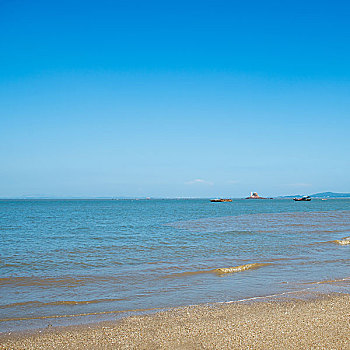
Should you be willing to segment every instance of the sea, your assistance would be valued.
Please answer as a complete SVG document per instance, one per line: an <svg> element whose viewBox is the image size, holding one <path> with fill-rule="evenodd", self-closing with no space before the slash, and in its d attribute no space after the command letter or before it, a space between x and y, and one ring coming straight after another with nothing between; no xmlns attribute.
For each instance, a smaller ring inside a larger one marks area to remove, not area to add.
<svg viewBox="0 0 350 350"><path fill-rule="evenodd" d="M0 200L0 333L59 326L72 325L116 319L130 315L148 313L180 306L250 300L276 295L291 295L305 291L321 293L350 293L350 199L313 199L309 202L295 202L291 199L255 200L236 199L231 202L213 203L208 199L76 200L27 200Z"/></svg>

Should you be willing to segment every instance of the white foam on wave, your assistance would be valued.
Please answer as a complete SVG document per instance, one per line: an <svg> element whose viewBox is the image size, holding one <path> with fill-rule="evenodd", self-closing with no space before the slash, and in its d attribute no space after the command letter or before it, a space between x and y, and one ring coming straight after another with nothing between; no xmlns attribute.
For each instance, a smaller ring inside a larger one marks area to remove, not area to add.
<svg viewBox="0 0 350 350"><path fill-rule="evenodd" d="M336 243L342 245L350 245L350 237L346 237L344 238L340 239L342 240L335 240Z"/></svg>
<svg viewBox="0 0 350 350"><path fill-rule="evenodd" d="M214 270L214 272L221 274L239 272L251 269L255 269L264 266L269 265L271 264L265 263L251 263L253 264L249 264L237 266L226 268L219 268Z"/></svg>

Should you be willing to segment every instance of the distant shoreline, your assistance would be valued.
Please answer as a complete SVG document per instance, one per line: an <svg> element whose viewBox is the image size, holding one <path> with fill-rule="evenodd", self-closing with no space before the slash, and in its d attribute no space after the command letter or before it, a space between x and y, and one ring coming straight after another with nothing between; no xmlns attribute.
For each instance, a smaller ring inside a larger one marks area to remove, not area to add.
<svg viewBox="0 0 350 350"><path fill-rule="evenodd" d="M147 196L80 196L56 196L32 195L34 196L26 195L21 196L11 197L0 197L0 200L171 200L186 200L197 199L209 200L214 197L169 197ZM311 194L310 193L309 197L316 199L333 199L350 198L350 193L324 192L319 193ZM295 197L300 197L305 194L294 194L292 195L281 195L275 196L267 195L261 196L263 197L277 199L291 199ZM241 199L247 198L246 194L240 197L226 195L221 198L227 198L236 200Z"/></svg>

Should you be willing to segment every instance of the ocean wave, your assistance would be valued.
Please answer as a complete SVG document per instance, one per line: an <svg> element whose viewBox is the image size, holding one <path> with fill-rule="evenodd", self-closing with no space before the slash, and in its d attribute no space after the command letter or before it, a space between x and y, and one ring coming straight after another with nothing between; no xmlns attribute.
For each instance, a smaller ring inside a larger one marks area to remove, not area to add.
<svg viewBox="0 0 350 350"><path fill-rule="evenodd" d="M39 307L50 306L71 305L84 305L102 303L108 302L121 301L128 300L128 298L106 298L104 299L87 300L77 301L55 301L49 302L31 301L12 303L8 304L0 305L0 309L12 308L17 307Z"/></svg>
<svg viewBox="0 0 350 350"><path fill-rule="evenodd" d="M93 283L102 282L108 282L113 281L117 282L120 280L118 278L111 276L83 276L79 277L63 277L59 278L49 277L6 277L0 278L0 286L7 286L26 287L37 286L42 288L59 287L73 287L82 286Z"/></svg>
<svg viewBox="0 0 350 350"><path fill-rule="evenodd" d="M350 245L350 235L349 237L345 237L338 240L334 240L318 242L314 242L307 245L311 246L316 245L333 244L346 245Z"/></svg>
<svg viewBox="0 0 350 350"><path fill-rule="evenodd" d="M158 307L154 308L145 308L135 309L119 310L105 311L95 312L91 312L72 314L53 315L35 316L12 317L4 318L0 318L0 322L18 321L35 320L51 319L68 318L103 315L114 314L119 314L138 313L149 312L161 310L164 310L164 308Z"/></svg>
<svg viewBox="0 0 350 350"><path fill-rule="evenodd" d="M345 237L340 240L335 240L334 242L340 245L350 245L350 237Z"/></svg>
<svg viewBox="0 0 350 350"><path fill-rule="evenodd" d="M237 266L225 268L219 268L214 270L215 273L219 274L234 273L243 271L247 270L256 269L264 266L271 265L270 263L251 263L253 264L248 264Z"/></svg>
<svg viewBox="0 0 350 350"><path fill-rule="evenodd" d="M330 284L335 283L333 284L340 283L350 283L350 277L346 277L344 278L331 280L327 280L312 282L309 284Z"/></svg>
<svg viewBox="0 0 350 350"><path fill-rule="evenodd" d="M205 270L189 271L177 273L173 273L169 275L164 276L165 278L180 277L196 275L203 274L213 274L220 275L224 274L235 273L258 268L265 266L271 265L271 263L252 263L248 264L230 267L214 268L216 269Z"/></svg>

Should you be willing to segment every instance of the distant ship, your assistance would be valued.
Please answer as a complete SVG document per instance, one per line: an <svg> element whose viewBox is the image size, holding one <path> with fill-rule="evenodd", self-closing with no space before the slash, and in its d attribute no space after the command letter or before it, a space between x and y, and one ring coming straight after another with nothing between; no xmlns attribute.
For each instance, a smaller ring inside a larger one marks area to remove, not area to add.
<svg viewBox="0 0 350 350"><path fill-rule="evenodd" d="M214 202L232 202L232 199L212 199L209 201Z"/></svg>
<svg viewBox="0 0 350 350"><path fill-rule="evenodd" d="M304 196L300 198L293 198L294 201L311 201L311 198L308 196Z"/></svg>
<svg viewBox="0 0 350 350"><path fill-rule="evenodd" d="M250 196L245 198L246 199L274 199L272 198L267 198L261 197L256 193L258 192L251 192Z"/></svg>

